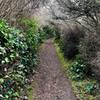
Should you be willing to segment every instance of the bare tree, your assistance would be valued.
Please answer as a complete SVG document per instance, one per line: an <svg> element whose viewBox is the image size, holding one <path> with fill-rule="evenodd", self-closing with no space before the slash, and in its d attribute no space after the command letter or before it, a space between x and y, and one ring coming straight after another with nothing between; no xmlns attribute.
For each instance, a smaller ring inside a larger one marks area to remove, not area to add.
<svg viewBox="0 0 100 100"><path fill-rule="evenodd" d="M59 19L59 16L56 16L57 19L69 20L73 20L77 22L85 27L85 25L80 22L83 22L89 26L90 27L94 28L94 30L97 30L98 26L100 26L100 2L97 2L97 0L55 0L57 1L59 5L59 9L62 10L60 11L66 15L62 18L60 17Z"/></svg>
<svg viewBox="0 0 100 100"><path fill-rule="evenodd" d="M16 22L20 19L24 17L29 17L33 14L31 13L34 12L34 9L38 8L40 3L44 1L42 0L0 0L0 18L1 18L5 19L11 23L11 22L15 21Z"/></svg>

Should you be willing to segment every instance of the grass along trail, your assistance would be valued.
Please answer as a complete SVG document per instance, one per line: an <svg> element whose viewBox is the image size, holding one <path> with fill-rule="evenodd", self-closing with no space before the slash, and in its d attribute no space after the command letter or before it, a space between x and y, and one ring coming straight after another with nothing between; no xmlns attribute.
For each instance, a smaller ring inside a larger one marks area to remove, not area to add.
<svg viewBox="0 0 100 100"><path fill-rule="evenodd" d="M35 81L36 81L38 86L37 95L35 100L76 100L76 98L73 93L72 90L72 88L70 82L66 77L61 69L61 65L62 66L59 60L55 49L54 44L52 40L48 40L41 46L40 53L40 64L38 68L38 71L35 77Z"/></svg>

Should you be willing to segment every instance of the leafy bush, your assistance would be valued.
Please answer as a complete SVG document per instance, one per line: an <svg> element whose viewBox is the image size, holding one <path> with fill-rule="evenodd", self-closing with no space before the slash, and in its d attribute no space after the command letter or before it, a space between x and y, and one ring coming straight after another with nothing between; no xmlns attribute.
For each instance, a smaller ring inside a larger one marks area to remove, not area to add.
<svg viewBox="0 0 100 100"><path fill-rule="evenodd" d="M12 64L18 57L19 56L17 48L18 50L19 46L22 47L19 42L20 40L20 34L19 36L20 31L13 28L10 28L5 22L0 20L0 65L1 71L2 73L5 69L6 72L7 69L5 68L9 67L6 65Z"/></svg>
<svg viewBox="0 0 100 100"><path fill-rule="evenodd" d="M43 31L44 31L46 36L45 36L47 39L52 38L55 36L55 28L51 26L45 26L43 27Z"/></svg>
<svg viewBox="0 0 100 100"><path fill-rule="evenodd" d="M86 65L87 64L85 64L83 59L79 57L78 56L71 66L70 69L72 73L72 78L78 80L79 79L83 79L86 75L88 71L88 69Z"/></svg>
<svg viewBox="0 0 100 100"><path fill-rule="evenodd" d="M94 83L93 83L88 83L86 86L86 92L92 95L93 93L94 95L95 85Z"/></svg>
<svg viewBox="0 0 100 100"><path fill-rule="evenodd" d="M63 48L62 45L61 33L57 27L55 27L55 42L60 46L58 47Z"/></svg>
<svg viewBox="0 0 100 100"><path fill-rule="evenodd" d="M27 67L29 72L33 71L31 70L32 68L33 67L37 65L37 51L40 44L42 41L44 32L43 34L43 32L39 30L39 27L37 21L34 19L28 20L30 19L23 19L22 23L24 24L25 28L24 32L27 34L25 34L26 42L28 47L26 51L26 53L25 51L22 55L22 62L24 65L25 66L29 66Z"/></svg>
<svg viewBox="0 0 100 100"><path fill-rule="evenodd" d="M80 30L78 26L74 26L73 29L70 28L66 30L63 34L64 34L61 40L62 42L62 48L61 48L63 52L65 57L69 59L71 59L75 57L79 52L79 48L78 48L80 41L80 39L84 37L84 33L81 29Z"/></svg>
<svg viewBox="0 0 100 100"><path fill-rule="evenodd" d="M37 64L37 54L38 48L41 42L43 37L42 38L43 31L42 33L39 29L39 27L36 21L37 20L30 20L26 19L28 20L24 20L25 31L23 32L15 28L9 26L4 20L0 20L0 99L9 100L7 99L11 100L15 98L20 96L20 89L25 87L25 80L26 79L28 74L33 71L33 66L34 68Z"/></svg>

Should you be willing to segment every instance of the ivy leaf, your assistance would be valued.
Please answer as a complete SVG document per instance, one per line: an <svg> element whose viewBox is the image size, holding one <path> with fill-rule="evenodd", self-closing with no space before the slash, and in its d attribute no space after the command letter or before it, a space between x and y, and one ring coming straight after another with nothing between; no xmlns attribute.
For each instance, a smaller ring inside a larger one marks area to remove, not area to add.
<svg viewBox="0 0 100 100"><path fill-rule="evenodd" d="M5 95L5 98L8 99L10 97L7 95Z"/></svg>
<svg viewBox="0 0 100 100"><path fill-rule="evenodd" d="M14 98L15 97L19 97L19 93L18 92L14 92L16 93L13 93Z"/></svg>
<svg viewBox="0 0 100 100"><path fill-rule="evenodd" d="M9 60L6 56L5 60L7 64L9 61Z"/></svg>
<svg viewBox="0 0 100 100"><path fill-rule="evenodd" d="M0 98L3 98L3 96L4 95L0 94Z"/></svg>
<svg viewBox="0 0 100 100"><path fill-rule="evenodd" d="M0 84L4 83L4 79L2 77L0 80Z"/></svg>
<svg viewBox="0 0 100 100"><path fill-rule="evenodd" d="M6 62L3 60L0 62L3 64Z"/></svg>

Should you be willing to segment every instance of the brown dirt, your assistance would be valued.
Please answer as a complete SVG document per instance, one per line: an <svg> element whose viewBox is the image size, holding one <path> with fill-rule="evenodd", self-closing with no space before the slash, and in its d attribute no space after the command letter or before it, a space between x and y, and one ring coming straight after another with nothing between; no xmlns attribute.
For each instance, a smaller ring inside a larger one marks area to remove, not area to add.
<svg viewBox="0 0 100 100"><path fill-rule="evenodd" d="M45 42L42 46L40 52L40 64L38 68L38 71L35 78L37 82L38 86L37 96L37 100L76 100L76 98L73 93L71 87L71 85L69 81L66 77L61 69L61 65L62 66L57 56L55 48L52 40L49 40Z"/></svg>

